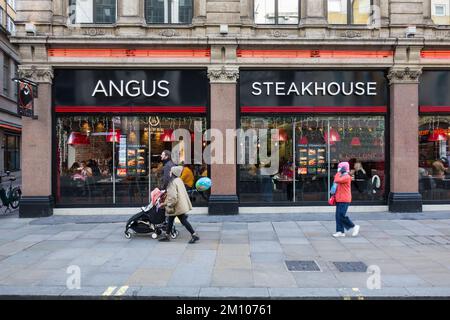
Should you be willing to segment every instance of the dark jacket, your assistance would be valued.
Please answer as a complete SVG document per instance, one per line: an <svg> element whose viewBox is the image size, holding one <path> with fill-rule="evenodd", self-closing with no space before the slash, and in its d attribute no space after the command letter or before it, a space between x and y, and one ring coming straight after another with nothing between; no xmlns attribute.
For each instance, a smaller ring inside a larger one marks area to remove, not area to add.
<svg viewBox="0 0 450 320"><path fill-rule="evenodd" d="M163 162L163 173L160 185L161 188L160 189L164 190L167 188L168 184L170 181L170 169L176 165L171 161L173 160L166 160L164 161Z"/></svg>

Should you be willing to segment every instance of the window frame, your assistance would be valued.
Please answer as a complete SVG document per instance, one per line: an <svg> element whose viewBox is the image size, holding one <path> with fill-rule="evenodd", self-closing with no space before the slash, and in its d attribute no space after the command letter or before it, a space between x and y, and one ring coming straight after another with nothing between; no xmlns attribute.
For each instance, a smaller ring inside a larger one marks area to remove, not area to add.
<svg viewBox="0 0 450 320"><path fill-rule="evenodd" d="M12 172L16 171L21 170L21 142L20 135L14 134L7 132L5 132L4 137L5 141L4 154L4 170L12 171ZM9 142L10 138L14 143L14 148L11 149L9 146ZM12 158L10 156L14 152L15 156L14 162L12 162Z"/></svg>
<svg viewBox="0 0 450 320"><path fill-rule="evenodd" d="M352 23L353 18L354 16L353 9L352 5L353 5L352 0L346 0L347 2L347 10L346 15L347 21L345 24L331 23L330 23L328 19L329 9L328 11L329 0L326 1L326 6L327 20L328 24L334 26L366 26L366 24ZM372 12L372 8L374 5L374 0L370 0L370 13Z"/></svg>
<svg viewBox="0 0 450 320"><path fill-rule="evenodd" d="M115 7L114 18L115 16L114 22L97 22L96 15L96 5L95 0L92 0L93 3L92 8L93 12L92 13L92 22L76 22L76 0L68 0L69 2L69 9L72 5L75 10L73 14L73 19L70 19L70 24L74 25L78 24L85 25L97 24L95 25L114 25L117 23L118 13L118 0L115 0ZM68 13L71 14L73 13Z"/></svg>
<svg viewBox="0 0 450 320"><path fill-rule="evenodd" d="M445 4L436 4L433 6L434 12L434 16L441 17L443 17L447 16L447 5ZM444 11L443 14L439 15L436 10L437 7L442 7Z"/></svg>
<svg viewBox="0 0 450 320"><path fill-rule="evenodd" d="M194 16L194 0L190 0L191 4L192 12L190 19L190 22L187 23L183 22L179 22L177 23L171 22L172 18L172 1L174 0L168 0L169 5L168 6L168 14L169 22L165 23L166 22L150 22L149 19L149 15L147 14L148 8L149 6L150 8L150 1L152 0L145 0L144 3L144 12L145 20L147 25L192 25L192 21Z"/></svg>
<svg viewBox="0 0 450 320"><path fill-rule="evenodd" d="M259 26L298 26L300 22L301 18L301 1L303 0L297 0L298 4L298 21L295 25L294 23L290 24L282 24L278 22L279 18L279 9L278 2L280 0L274 0L274 4L275 8L274 12L275 16L274 19L275 23L257 23L255 17L255 0L253 2L253 11L254 23Z"/></svg>
<svg viewBox="0 0 450 320"><path fill-rule="evenodd" d="M2 95L8 97L10 97L10 93L11 65L10 67L11 62L11 58L5 54L3 56L3 82Z"/></svg>

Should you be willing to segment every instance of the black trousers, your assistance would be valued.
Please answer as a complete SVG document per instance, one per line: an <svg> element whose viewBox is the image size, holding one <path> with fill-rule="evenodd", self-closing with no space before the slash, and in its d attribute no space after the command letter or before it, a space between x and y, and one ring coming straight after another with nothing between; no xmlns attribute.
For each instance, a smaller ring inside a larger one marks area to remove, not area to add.
<svg viewBox="0 0 450 320"><path fill-rule="evenodd" d="M169 216L168 219L168 224L166 233L169 234L173 228L173 225L176 217L178 217L178 218L182 224L191 234L191 235L195 233L194 229L188 221L187 219L187 215L185 214L181 214L183 215L173 216Z"/></svg>

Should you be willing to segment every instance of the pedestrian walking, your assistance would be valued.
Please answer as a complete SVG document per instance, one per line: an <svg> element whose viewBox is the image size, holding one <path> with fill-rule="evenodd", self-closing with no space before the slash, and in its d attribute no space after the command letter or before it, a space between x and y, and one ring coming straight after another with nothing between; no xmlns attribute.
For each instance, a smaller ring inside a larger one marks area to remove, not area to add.
<svg viewBox="0 0 450 320"><path fill-rule="evenodd" d="M170 235L176 216L186 229L190 232L191 236L189 243L194 243L200 239L191 225L188 221L186 213L192 210L192 205L184 184L180 177L183 170L183 166L175 166L170 169L170 179L167 187L165 200L163 204L168 220L168 225L165 233L159 241L170 241Z"/></svg>
<svg viewBox="0 0 450 320"><path fill-rule="evenodd" d="M170 180L170 172L171 168L175 166L171 158L171 152L168 150L164 150L161 154L161 159L163 164L161 181L160 185L160 189L164 190L165 189L166 189Z"/></svg>
<svg viewBox="0 0 450 320"><path fill-rule="evenodd" d="M349 172L349 162L342 162L338 164L338 171L334 178L334 183L336 183L337 187L335 196L336 200L336 233L333 234L334 237L345 237L345 230L352 230L352 236L357 236L360 230L360 226L353 223L347 215L347 211L350 204L352 200L351 189L351 184L352 178Z"/></svg>

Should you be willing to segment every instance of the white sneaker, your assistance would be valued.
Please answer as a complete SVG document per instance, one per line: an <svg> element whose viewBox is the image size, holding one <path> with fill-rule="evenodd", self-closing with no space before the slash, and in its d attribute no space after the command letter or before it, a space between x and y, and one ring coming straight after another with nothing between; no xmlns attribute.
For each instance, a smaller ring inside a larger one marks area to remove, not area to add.
<svg viewBox="0 0 450 320"><path fill-rule="evenodd" d="M360 230L360 226L359 225L355 225L355 227L353 229L352 236L354 237L358 236Z"/></svg>
<svg viewBox="0 0 450 320"><path fill-rule="evenodd" d="M339 232L337 232L331 235L336 238L341 237L345 237L345 233Z"/></svg>

